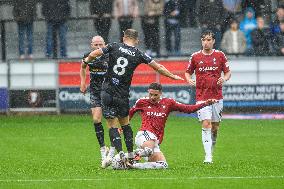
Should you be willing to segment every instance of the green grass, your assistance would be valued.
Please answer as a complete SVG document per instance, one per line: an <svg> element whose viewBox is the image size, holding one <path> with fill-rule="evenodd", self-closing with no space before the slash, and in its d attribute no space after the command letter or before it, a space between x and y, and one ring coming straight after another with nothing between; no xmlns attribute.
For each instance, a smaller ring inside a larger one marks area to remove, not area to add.
<svg viewBox="0 0 284 189"><path fill-rule="evenodd" d="M161 148L167 159L169 166L169 170L132 170L116 171L108 169L104 170L100 169L100 161L97 141L91 123L91 117L87 115L68 115L50 116L0 116L0 188L111 188L188 188L220 189L225 188L235 189L246 188L252 189L259 188L267 189L278 188L284 189L284 120L223 120L214 156L214 165L203 165L203 147L201 141L201 131L200 126L196 119L177 117L173 116L169 118L166 129L165 138ZM131 124L136 132L140 123L140 119L136 116Z"/></svg>

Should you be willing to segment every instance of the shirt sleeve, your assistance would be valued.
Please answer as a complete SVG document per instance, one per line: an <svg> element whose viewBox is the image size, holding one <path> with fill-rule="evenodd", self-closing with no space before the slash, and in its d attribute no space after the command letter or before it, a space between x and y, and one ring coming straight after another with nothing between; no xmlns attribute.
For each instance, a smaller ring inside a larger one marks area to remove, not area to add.
<svg viewBox="0 0 284 189"><path fill-rule="evenodd" d="M150 63L154 60L148 55L147 54L140 51L141 55L141 63L149 64Z"/></svg>
<svg viewBox="0 0 284 189"><path fill-rule="evenodd" d="M221 53L220 61L222 65L222 68L224 69L222 69L224 73L226 73L230 71L230 70L229 66L228 61L225 54L222 52Z"/></svg>
<svg viewBox="0 0 284 189"><path fill-rule="evenodd" d="M186 72L190 74L191 76L194 72L195 70L195 65L194 56L192 55L189 60L188 66Z"/></svg>
<svg viewBox="0 0 284 189"><path fill-rule="evenodd" d="M115 44L116 43L111 43L107 45L105 45L107 46L101 49L104 55L105 54L106 54L112 51L113 47Z"/></svg>
<svg viewBox="0 0 284 189"><path fill-rule="evenodd" d="M185 113L191 113L195 112L200 109L206 106L206 104L204 103L193 105L188 105L177 102L174 99L171 106L171 111L177 111Z"/></svg>
<svg viewBox="0 0 284 189"><path fill-rule="evenodd" d="M142 111L143 104L141 100L142 99L138 99L135 104L131 109L130 107L129 114L129 119L131 120L134 114L138 111Z"/></svg>

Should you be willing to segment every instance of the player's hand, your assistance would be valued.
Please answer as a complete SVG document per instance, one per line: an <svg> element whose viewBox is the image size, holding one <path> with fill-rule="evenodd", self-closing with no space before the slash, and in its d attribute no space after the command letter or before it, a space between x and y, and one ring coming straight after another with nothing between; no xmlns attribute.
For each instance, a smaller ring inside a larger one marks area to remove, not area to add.
<svg viewBox="0 0 284 189"><path fill-rule="evenodd" d="M218 85L221 85L226 81L224 77L220 77L217 82Z"/></svg>
<svg viewBox="0 0 284 189"><path fill-rule="evenodd" d="M205 104L207 105L211 105L218 102L218 100L214 99L210 99L206 100Z"/></svg>
<svg viewBox="0 0 284 189"><path fill-rule="evenodd" d="M191 86L195 86L196 84L194 80L190 79L189 81L188 79L188 84Z"/></svg>
<svg viewBox="0 0 284 189"><path fill-rule="evenodd" d="M80 87L80 92L84 94L86 93L87 89L87 88L86 84L81 84Z"/></svg>
<svg viewBox="0 0 284 189"><path fill-rule="evenodd" d="M177 75L174 75L173 78L175 80L185 80L183 78Z"/></svg>

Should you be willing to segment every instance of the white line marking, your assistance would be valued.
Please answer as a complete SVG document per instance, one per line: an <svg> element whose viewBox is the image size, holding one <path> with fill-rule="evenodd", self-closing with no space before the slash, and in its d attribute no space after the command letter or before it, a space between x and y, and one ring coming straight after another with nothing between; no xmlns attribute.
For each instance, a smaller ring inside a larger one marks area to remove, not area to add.
<svg viewBox="0 0 284 189"><path fill-rule="evenodd" d="M177 178L173 177L157 178L150 178L152 177L146 178L117 178L115 179L126 180L190 180L209 179L219 179L223 180L232 179L284 179L284 176L246 176L248 177L242 176L236 176L228 177L224 176L216 177L201 177L195 176L197 177L191 177ZM115 178L68 178L64 179L0 179L0 182L60 182L79 181L108 181Z"/></svg>

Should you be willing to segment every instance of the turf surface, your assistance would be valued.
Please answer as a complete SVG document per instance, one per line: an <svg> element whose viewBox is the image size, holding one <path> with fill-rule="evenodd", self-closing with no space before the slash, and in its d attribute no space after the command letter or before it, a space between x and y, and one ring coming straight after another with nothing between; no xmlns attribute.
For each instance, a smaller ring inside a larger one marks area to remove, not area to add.
<svg viewBox="0 0 284 189"><path fill-rule="evenodd" d="M201 141L201 129L196 119L190 118L171 116L167 124L165 138L161 148L165 155L169 166L169 170L139 170L117 171L108 169L104 170L100 168L100 163L98 147L90 116L86 115L50 115L46 116L0 116L0 188L111 188L190 188L219 189L226 188L235 189L246 188L250 189L284 188L284 120L223 120L214 156L214 165L203 165L203 147ZM135 133L140 123L140 118L135 117L132 123ZM108 132L105 132L106 140L109 145Z"/></svg>

